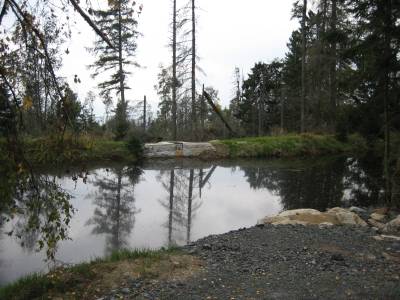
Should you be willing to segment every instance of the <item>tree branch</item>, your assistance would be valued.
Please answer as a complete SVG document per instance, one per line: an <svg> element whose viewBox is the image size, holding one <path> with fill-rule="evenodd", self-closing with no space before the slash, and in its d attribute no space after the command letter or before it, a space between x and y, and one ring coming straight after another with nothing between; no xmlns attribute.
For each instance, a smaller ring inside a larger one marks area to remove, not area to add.
<svg viewBox="0 0 400 300"><path fill-rule="evenodd" d="M90 18L82 9L75 0L69 0L73 6L87 23L88 23L88 25L92 27L92 28L112 49L115 49L115 47L105 34L102 32Z"/></svg>

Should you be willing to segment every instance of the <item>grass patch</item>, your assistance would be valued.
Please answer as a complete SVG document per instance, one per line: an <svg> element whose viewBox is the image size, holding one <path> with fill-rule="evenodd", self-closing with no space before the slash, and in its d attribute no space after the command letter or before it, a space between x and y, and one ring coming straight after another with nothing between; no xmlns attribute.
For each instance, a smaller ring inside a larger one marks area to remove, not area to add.
<svg viewBox="0 0 400 300"><path fill-rule="evenodd" d="M38 299L63 297L75 299L76 298L89 299L101 297L112 289L128 286L129 281L140 278L142 280L150 279L167 280L174 280L189 277L200 269L201 264L197 258L191 256L185 255L175 248L170 248L156 251L148 250L124 250L112 253L111 255L102 259L96 259L91 262L78 264L74 266L65 268L58 268L46 274L33 274L20 279L14 283L0 288L0 299Z"/></svg>
<svg viewBox="0 0 400 300"><path fill-rule="evenodd" d="M350 136L348 142L338 141L333 135L326 135L303 134L301 135L293 135L275 136L257 137L233 139L228 140L214 141L212 143L217 146L218 151L223 153L227 156L235 158L236 157L296 157L301 156L346 153L354 153L367 150L366 144L362 138L356 135Z"/></svg>
<svg viewBox="0 0 400 300"><path fill-rule="evenodd" d="M100 138L86 137L73 138L67 136L61 146L57 139L47 137L31 139L26 139L24 147L27 159L37 165L43 165L51 163L74 163L94 161L133 161L136 159L135 155L128 150L126 142L122 141L105 140Z"/></svg>
<svg viewBox="0 0 400 300"><path fill-rule="evenodd" d="M179 254L179 250L178 248L170 247L172 248L164 249L157 251L147 249L143 250L122 250L113 252L110 256L106 258L106 260L111 262L115 262L123 260L131 260L135 259L140 258L159 259L167 255Z"/></svg>

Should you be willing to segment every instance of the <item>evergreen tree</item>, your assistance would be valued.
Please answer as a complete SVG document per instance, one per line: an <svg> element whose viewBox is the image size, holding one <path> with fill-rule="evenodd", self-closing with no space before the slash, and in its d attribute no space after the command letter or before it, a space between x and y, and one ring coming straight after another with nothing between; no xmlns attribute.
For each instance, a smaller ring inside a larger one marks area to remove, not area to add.
<svg viewBox="0 0 400 300"><path fill-rule="evenodd" d="M101 91L100 95L104 96L108 91L115 91L120 96L115 113L116 120L115 133L116 139L121 139L125 137L129 128L127 108L128 104L125 95L125 91L130 88L127 84L127 78L131 73L127 70L130 65L138 65L131 59L135 54L137 46L136 41L138 34L136 30L137 26L137 21L134 17L141 13L142 7L136 8L136 2L129 0L113 0L108 2L108 8L104 10L94 10L93 13L96 18L96 23L102 32L104 32L110 39L114 47L112 47L102 39L98 38L92 50L97 56L95 63L91 67L94 69L93 78L105 72L109 74L109 78L98 85Z"/></svg>

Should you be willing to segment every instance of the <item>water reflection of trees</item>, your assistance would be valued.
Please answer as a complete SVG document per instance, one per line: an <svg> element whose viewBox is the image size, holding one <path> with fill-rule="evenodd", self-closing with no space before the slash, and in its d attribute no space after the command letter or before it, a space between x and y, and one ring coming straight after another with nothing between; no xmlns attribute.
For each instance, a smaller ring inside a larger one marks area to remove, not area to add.
<svg viewBox="0 0 400 300"><path fill-rule="evenodd" d="M7 222L7 234L16 238L20 245L27 251L39 250L46 249L46 254L48 259L54 259L57 249L58 243L63 240L68 239L68 234L69 224L73 214L74 210L70 202L70 195L59 186L55 177L33 174L26 175L23 171L19 172L14 172L10 169L6 170L3 165L0 171L0 193L2 197L1 201L0 226L4 226Z"/></svg>
<svg viewBox="0 0 400 300"><path fill-rule="evenodd" d="M300 208L313 208L323 210L329 207L340 206L343 197L344 187L343 178L346 170L343 158L331 161L322 161L318 163L312 163L306 167L302 166L296 169L280 168L243 168L246 177L252 188L266 188L281 197L281 202L284 210Z"/></svg>
<svg viewBox="0 0 400 300"><path fill-rule="evenodd" d="M196 171L193 169L172 169L168 171L161 171L157 178L161 183L164 189L168 192L168 196L164 199L160 201L161 205L168 210L168 219L165 225L168 230L167 239L168 246L170 246L188 243L191 241L191 237L192 223L197 211L202 204L200 200L201 196L201 190L204 186L203 181L204 174L202 169Z"/></svg>
<svg viewBox="0 0 400 300"><path fill-rule="evenodd" d="M100 173L95 174L95 178L92 183L97 189L94 194L94 198L93 202L96 207L92 217L87 221L87 225L94 225L92 232L94 234L102 234L106 235L106 244L105 248L106 256L116 250L129 247L128 238L133 229L135 222L135 215L140 212L135 206L134 186L138 183L143 172L139 167L130 167L126 168L120 167L116 167L109 170L105 175Z"/></svg>
<svg viewBox="0 0 400 300"><path fill-rule="evenodd" d="M257 168L253 167L241 167L251 187L255 189L265 188L280 196L283 209L312 208L323 210L330 207L341 206L344 204L348 204L364 206L375 204L381 199L382 188L383 184L382 173L376 162L366 159L362 159L330 158L332 159L318 160L312 162L308 161L301 164L296 168L280 167L261 167ZM343 203L346 198L350 203Z"/></svg>
<svg viewBox="0 0 400 300"><path fill-rule="evenodd" d="M383 176L381 160L372 155L368 155L357 159L351 159L347 160L347 166L348 170L346 179L347 185L351 186L349 193L349 198L353 205L366 206L375 205L379 203L384 203L384 178Z"/></svg>

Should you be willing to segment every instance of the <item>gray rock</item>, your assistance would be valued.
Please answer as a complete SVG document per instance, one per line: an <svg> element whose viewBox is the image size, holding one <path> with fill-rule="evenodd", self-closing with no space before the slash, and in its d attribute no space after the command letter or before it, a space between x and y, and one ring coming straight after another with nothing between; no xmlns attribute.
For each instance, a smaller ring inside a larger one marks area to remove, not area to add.
<svg viewBox="0 0 400 300"><path fill-rule="evenodd" d="M360 214L364 214L368 212L365 209L358 207L353 206L349 208L349 211L353 212L360 215Z"/></svg>
<svg viewBox="0 0 400 300"><path fill-rule="evenodd" d="M390 233L390 232L395 233L400 233L400 215L398 215L395 219L387 223L383 229L383 232Z"/></svg>
<svg viewBox="0 0 400 300"><path fill-rule="evenodd" d="M383 230L385 226L386 225L378 221L375 221L377 220L370 218L372 219L368 219L368 223L372 226L379 229L379 230Z"/></svg>

